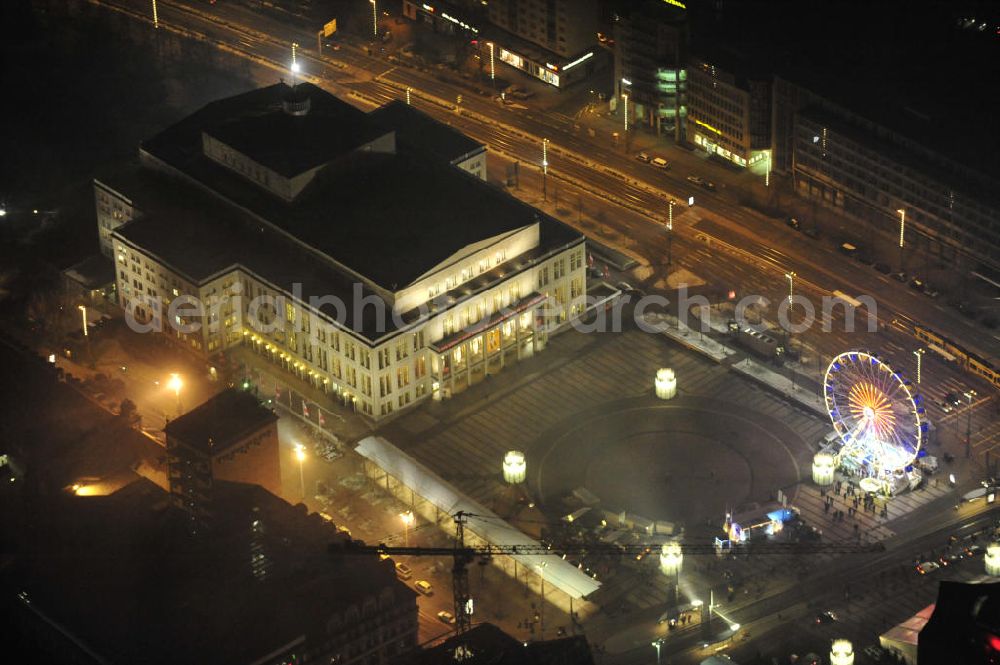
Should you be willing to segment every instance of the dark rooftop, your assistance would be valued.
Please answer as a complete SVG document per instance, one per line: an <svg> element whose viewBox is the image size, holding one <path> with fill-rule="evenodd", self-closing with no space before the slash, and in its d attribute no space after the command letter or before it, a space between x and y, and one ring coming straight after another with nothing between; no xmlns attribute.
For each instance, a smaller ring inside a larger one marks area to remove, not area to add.
<svg viewBox="0 0 1000 665"><path fill-rule="evenodd" d="M65 269L62 274L78 283L83 288L91 290L103 287L115 281L115 271L113 262L107 257L102 254L95 254Z"/></svg>
<svg viewBox="0 0 1000 665"><path fill-rule="evenodd" d="M403 288L465 246L541 221L543 247L554 248L578 241L582 236L560 222L450 164L438 155L406 154L358 154L320 174L293 204L287 203L201 154L200 128L207 122L220 122L220 108L232 113L250 114L243 106L254 107L271 96L248 93L210 105L143 143L144 150L222 197L290 234L355 273L388 290ZM332 96L315 87L309 92L313 101ZM212 247L213 256L225 250Z"/></svg>
<svg viewBox="0 0 1000 665"><path fill-rule="evenodd" d="M454 636L440 644L417 653L406 665L446 665L459 661L468 665L593 665L594 661L590 647L585 637L577 636L525 644L509 635L493 624L485 623L477 625L461 636ZM456 657L455 649L461 649L462 657Z"/></svg>
<svg viewBox="0 0 1000 665"><path fill-rule="evenodd" d="M374 122L387 131L392 130L396 132L397 143L404 149L417 154L432 155L442 161L450 163L477 151L485 149L484 145L470 138L461 132L432 118L423 112L399 100L395 100L369 113L369 117Z"/></svg>
<svg viewBox="0 0 1000 665"><path fill-rule="evenodd" d="M15 556L9 557L2 576L27 594L31 608L66 628L77 640L108 663L255 663L303 636L314 645L329 640L327 622L351 606L361 607L365 600L389 593L395 606L412 604L416 613L415 592L396 579L392 562L358 556L331 559L326 550L330 542L347 538L317 515L310 515L254 485L216 481L213 494L218 519L210 538L190 538L181 512L170 507L166 492L142 479L107 497L51 497L31 529L37 537L23 538ZM253 574L251 550L262 556L257 569L266 575Z"/></svg>
<svg viewBox="0 0 1000 665"><path fill-rule="evenodd" d="M248 392L230 388L213 397L198 407L168 423L165 427L168 439L176 439L207 454L221 453L233 442L258 429L277 420L277 416L263 406L255 396Z"/></svg>

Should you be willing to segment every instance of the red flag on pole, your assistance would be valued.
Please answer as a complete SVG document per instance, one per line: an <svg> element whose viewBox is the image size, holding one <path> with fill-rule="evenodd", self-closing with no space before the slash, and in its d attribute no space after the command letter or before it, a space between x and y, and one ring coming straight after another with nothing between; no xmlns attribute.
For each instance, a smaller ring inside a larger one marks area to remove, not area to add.
<svg viewBox="0 0 1000 665"><path fill-rule="evenodd" d="M319 410L318 411L318 420L319 424L321 427L325 427L326 422L321 409Z"/></svg>
<svg viewBox="0 0 1000 665"><path fill-rule="evenodd" d="M303 400L302 404L302 408L303 416L307 418L309 417L309 411L307 403Z"/></svg>

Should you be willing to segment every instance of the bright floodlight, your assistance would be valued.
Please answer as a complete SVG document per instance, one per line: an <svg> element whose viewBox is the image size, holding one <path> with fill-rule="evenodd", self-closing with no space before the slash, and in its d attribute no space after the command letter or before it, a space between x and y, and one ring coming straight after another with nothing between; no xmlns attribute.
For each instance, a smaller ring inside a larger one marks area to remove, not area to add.
<svg viewBox="0 0 1000 665"><path fill-rule="evenodd" d="M837 639L832 642L830 654L830 665L853 665L854 661L854 657L853 646L851 642L845 639Z"/></svg>
<svg viewBox="0 0 1000 665"><path fill-rule="evenodd" d="M306 459L306 454L304 446L301 444L295 444L295 456L297 460L301 463Z"/></svg>
<svg viewBox="0 0 1000 665"><path fill-rule="evenodd" d="M502 467L504 480L510 484L517 484L525 481L526 475L526 460L523 452L511 450L507 452L504 458Z"/></svg>
<svg viewBox="0 0 1000 665"><path fill-rule="evenodd" d="M175 392L175 394L179 394L183 384L182 380L179 374L174 373L170 375L167 385L167 387Z"/></svg>
<svg viewBox="0 0 1000 665"><path fill-rule="evenodd" d="M993 576L1000 576L1000 543L990 543L987 548L986 555L984 559L986 574Z"/></svg>
<svg viewBox="0 0 1000 665"><path fill-rule="evenodd" d="M835 468L835 460L833 456L828 453L815 453L812 465L812 474L813 480L817 485L824 486L829 486L834 482Z"/></svg>
<svg viewBox="0 0 1000 665"><path fill-rule="evenodd" d="M919 398L910 389L907 382L886 363L872 354L852 350L834 358L827 370L824 381L824 393L827 409L833 425L843 444L840 455L859 470L862 475L883 479L906 468L914 462L922 444L922 436L926 426L921 421L922 408L917 407Z"/></svg>
<svg viewBox="0 0 1000 665"><path fill-rule="evenodd" d="M412 511L407 511L399 515L403 523L408 526L414 522L414 516Z"/></svg>
<svg viewBox="0 0 1000 665"><path fill-rule="evenodd" d="M293 62L291 65L291 71L297 74L301 71L301 68L298 62Z"/></svg>
<svg viewBox="0 0 1000 665"><path fill-rule="evenodd" d="M663 544L661 549L660 558L660 566L661 570L665 575L672 576L677 575L680 571L682 566L683 556L681 545L677 542L672 541Z"/></svg>
<svg viewBox="0 0 1000 665"><path fill-rule="evenodd" d="M659 399L666 400L673 398L676 394L677 383L674 371L669 368L660 368L656 374L654 382L656 395Z"/></svg>

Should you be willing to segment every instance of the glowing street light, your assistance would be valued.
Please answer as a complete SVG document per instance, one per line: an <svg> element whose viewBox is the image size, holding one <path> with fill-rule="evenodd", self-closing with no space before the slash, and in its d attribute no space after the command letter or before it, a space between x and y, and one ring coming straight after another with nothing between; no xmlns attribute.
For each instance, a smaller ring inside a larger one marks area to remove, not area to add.
<svg viewBox="0 0 1000 665"><path fill-rule="evenodd" d="M154 27L158 29L159 25L158 23L158 19L157 0L152 0L152 13L153 17Z"/></svg>
<svg viewBox="0 0 1000 665"><path fill-rule="evenodd" d="M851 642L845 639L837 639L832 642L830 654L830 665L854 665L854 657L853 646Z"/></svg>
<svg viewBox="0 0 1000 665"><path fill-rule="evenodd" d="M673 199L668 200L668 219L666 228L668 233L668 255L667 264L668 266L672 265L672 240L673 218L673 209L677 202Z"/></svg>
<svg viewBox="0 0 1000 665"><path fill-rule="evenodd" d="M376 0L369 0L372 7L373 27L373 38L377 39L378 35L377 28L377 9Z"/></svg>
<svg viewBox="0 0 1000 665"><path fill-rule="evenodd" d="M82 317L82 330L84 337L88 337L88 328L87 309L85 305L78 305L78 309L81 311Z"/></svg>
<svg viewBox="0 0 1000 665"><path fill-rule="evenodd" d="M663 641L661 637L660 639L654 640L651 644L656 650L657 665L660 665L661 661L661 649Z"/></svg>
<svg viewBox="0 0 1000 665"><path fill-rule="evenodd" d="M971 457L971 419L974 397L978 395L975 390L969 390L963 394L968 399L967 416L966 443L966 458Z"/></svg>
<svg viewBox="0 0 1000 665"><path fill-rule="evenodd" d="M411 104L411 88L407 87L405 93L406 91L406 104L409 105Z"/></svg>
<svg viewBox="0 0 1000 665"><path fill-rule="evenodd" d="M297 60L297 50L299 45L293 42L291 45L291 71L294 73L299 73L301 69L299 64Z"/></svg>
<svg viewBox="0 0 1000 665"><path fill-rule="evenodd" d="M789 291L788 300L790 306L793 301L793 293L794 279L796 276L796 272L792 271L784 274L789 284Z"/></svg>
<svg viewBox="0 0 1000 665"><path fill-rule="evenodd" d="M543 138L542 142L543 152L542 158L543 181L543 201L547 201L547 169L548 165L547 154L547 145L549 141L547 138Z"/></svg>
<svg viewBox="0 0 1000 665"><path fill-rule="evenodd" d="M177 404L177 409L178 415L182 415L180 393L183 386L183 382L179 374L173 372L168 379L167 386L169 389L174 391Z"/></svg>
<svg viewBox="0 0 1000 665"><path fill-rule="evenodd" d="M900 217L899 235L899 239L898 243L900 252L900 260L899 258L900 271L903 271L903 259L905 232L905 222L906 212L903 208L896 210Z"/></svg>
<svg viewBox="0 0 1000 665"><path fill-rule="evenodd" d="M622 97L624 101L624 130L627 140L627 135L629 127L628 116L628 94L623 92Z"/></svg>
<svg viewBox="0 0 1000 665"><path fill-rule="evenodd" d="M399 515L404 525L404 543L408 548L408 533L410 525L414 522L415 518L412 511L407 511Z"/></svg>
<svg viewBox="0 0 1000 665"><path fill-rule="evenodd" d="M495 88L495 67L494 52L495 46L493 42L489 42L488 44L490 52L490 72L491 80Z"/></svg>
<svg viewBox="0 0 1000 665"><path fill-rule="evenodd" d="M294 450L294 454L299 464L301 492L303 501L304 501L306 496L305 492L304 475L304 462L306 458L306 452L304 446L301 444L295 444Z"/></svg>
<svg viewBox="0 0 1000 665"><path fill-rule="evenodd" d="M916 370L916 378L918 385L921 383L922 356L924 355L926 349L920 348L913 352L917 359Z"/></svg>

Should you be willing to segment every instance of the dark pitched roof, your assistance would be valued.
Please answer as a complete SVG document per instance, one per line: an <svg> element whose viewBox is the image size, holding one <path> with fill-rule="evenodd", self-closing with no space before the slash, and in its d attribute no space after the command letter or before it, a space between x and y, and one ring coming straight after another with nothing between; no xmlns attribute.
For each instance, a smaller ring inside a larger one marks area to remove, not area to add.
<svg viewBox="0 0 1000 665"><path fill-rule="evenodd" d="M525 644L509 635L493 624L485 623L477 625L462 635L452 637L438 645L418 653L409 661L409 665L449 665L457 661L471 665L593 665L594 661L590 647L585 637L577 636ZM456 649L462 649L461 660L455 654Z"/></svg>
<svg viewBox="0 0 1000 665"><path fill-rule="evenodd" d="M480 150L486 150L484 145L450 126L437 121L423 112L400 100L394 100L368 114L372 120L387 131L391 130L396 132L397 141L403 149L419 154L432 155L450 163Z"/></svg>
<svg viewBox="0 0 1000 665"><path fill-rule="evenodd" d="M222 452L228 444L277 420L277 416L263 406L255 396L247 392L230 388L213 397L193 410L168 423L165 428L168 438L175 438L207 454Z"/></svg>

